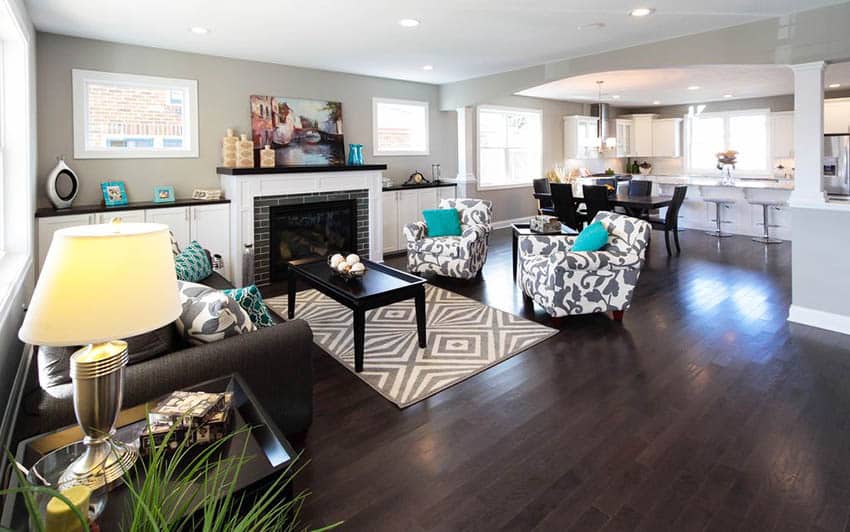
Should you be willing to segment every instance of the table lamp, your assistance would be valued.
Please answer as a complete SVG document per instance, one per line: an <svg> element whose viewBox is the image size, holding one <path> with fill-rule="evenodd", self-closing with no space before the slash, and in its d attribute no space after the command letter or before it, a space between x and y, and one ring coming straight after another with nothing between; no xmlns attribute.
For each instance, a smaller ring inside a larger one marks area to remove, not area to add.
<svg viewBox="0 0 850 532"><path fill-rule="evenodd" d="M79 484L97 487L105 481L109 485L117 482L138 457L136 449L112 438L123 395L123 369L128 361L127 342L118 340L154 330L175 321L181 311L168 227L160 224L122 223L118 218L108 224L72 227L55 232L18 337L26 343L43 346L85 346L71 355L70 366L75 414L84 434L85 451L66 471L59 484Z"/></svg>

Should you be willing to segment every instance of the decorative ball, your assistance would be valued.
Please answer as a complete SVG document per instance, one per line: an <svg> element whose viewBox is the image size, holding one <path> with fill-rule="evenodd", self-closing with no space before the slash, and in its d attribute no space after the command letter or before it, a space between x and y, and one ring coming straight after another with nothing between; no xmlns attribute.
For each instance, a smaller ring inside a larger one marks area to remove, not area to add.
<svg viewBox="0 0 850 532"><path fill-rule="evenodd" d="M350 265L352 265L360 263L360 257L356 254L349 254L345 259L346 262Z"/></svg>
<svg viewBox="0 0 850 532"><path fill-rule="evenodd" d="M364 264L359 262L355 263L356 264L351 265L351 272L354 273L362 272L366 269Z"/></svg>
<svg viewBox="0 0 850 532"><path fill-rule="evenodd" d="M344 273L348 272L351 266L347 263L343 261L343 262L338 263L336 267L339 272Z"/></svg>
<svg viewBox="0 0 850 532"><path fill-rule="evenodd" d="M332 267L337 268L340 263L345 261L345 258L340 254L334 254L331 258L331 259L330 263Z"/></svg>

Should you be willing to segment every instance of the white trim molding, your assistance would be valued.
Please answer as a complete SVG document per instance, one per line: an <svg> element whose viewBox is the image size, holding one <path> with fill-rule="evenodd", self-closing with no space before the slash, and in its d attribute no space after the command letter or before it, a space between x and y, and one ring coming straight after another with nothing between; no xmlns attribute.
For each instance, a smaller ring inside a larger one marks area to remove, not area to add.
<svg viewBox="0 0 850 532"><path fill-rule="evenodd" d="M184 79L73 69L72 73L73 101L73 125L74 159L116 159L139 158L199 158L198 97L198 80ZM88 93L86 86L90 82L118 85L156 88L183 91L187 100L183 108L183 119L187 130L183 136L188 145L181 148L135 148L89 149L86 143L86 136L88 129Z"/></svg>
<svg viewBox="0 0 850 532"><path fill-rule="evenodd" d="M513 224L523 223L527 223L532 216L527 216L518 218L511 219L492 222L491 227L494 229L501 229L510 227Z"/></svg>
<svg viewBox="0 0 850 532"><path fill-rule="evenodd" d="M425 156L430 155L430 129L429 125L430 119L429 103L427 101L398 99L376 97L372 97L372 116L373 156L377 157L394 156ZM420 150L402 150L398 151L392 150L384 150L380 148L378 140L378 106L381 104L389 104L404 105L412 107L421 107L424 111L424 149Z"/></svg>
<svg viewBox="0 0 850 532"><path fill-rule="evenodd" d="M789 309L788 321L844 334L850 335L850 316L828 312L792 304Z"/></svg>

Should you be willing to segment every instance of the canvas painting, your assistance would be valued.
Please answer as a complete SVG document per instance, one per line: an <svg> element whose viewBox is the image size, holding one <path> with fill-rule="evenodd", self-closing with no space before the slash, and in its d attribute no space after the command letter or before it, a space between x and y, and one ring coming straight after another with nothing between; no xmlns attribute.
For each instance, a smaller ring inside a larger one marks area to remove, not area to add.
<svg viewBox="0 0 850 532"><path fill-rule="evenodd" d="M268 145L275 150L275 166L325 165L345 165L345 151L342 130L342 106L340 102L335 102L273 96L262 96L252 95L251 99L252 133L255 150L259 150Z"/></svg>

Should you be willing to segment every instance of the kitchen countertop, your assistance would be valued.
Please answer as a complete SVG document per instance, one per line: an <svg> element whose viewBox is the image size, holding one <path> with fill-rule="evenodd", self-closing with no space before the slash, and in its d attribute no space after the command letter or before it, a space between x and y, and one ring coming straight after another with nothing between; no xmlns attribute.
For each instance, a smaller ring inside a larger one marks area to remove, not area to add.
<svg viewBox="0 0 850 532"><path fill-rule="evenodd" d="M766 189L785 190L789 191L794 189L794 183L793 179L784 179L776 180L751 178L753 179L733 179L732 184L723 183L720 177L677 175L673 176L657 175L636 175L634 179L648 179L659 184L686 185L712 187L726 187L744 189Z"/></svg>

